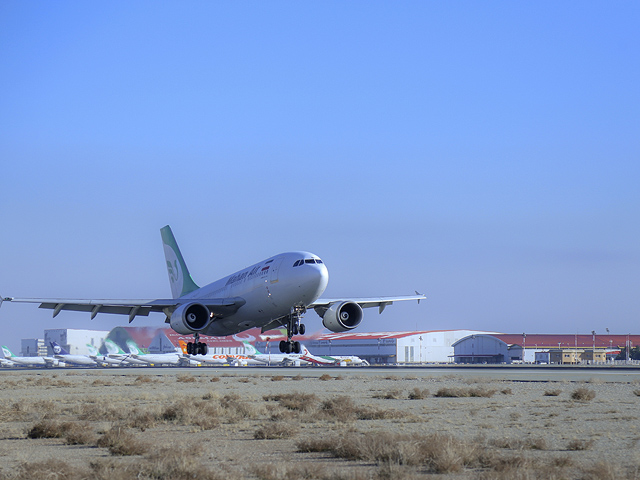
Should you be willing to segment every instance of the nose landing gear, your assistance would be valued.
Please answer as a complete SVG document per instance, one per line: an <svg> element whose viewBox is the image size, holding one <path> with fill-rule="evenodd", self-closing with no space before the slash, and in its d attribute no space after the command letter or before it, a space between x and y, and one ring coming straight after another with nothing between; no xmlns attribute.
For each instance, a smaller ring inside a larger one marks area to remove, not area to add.
<svg viewBox="0 0 640 480"><path fill-rule="evenodd" d="M294 353L299 354L301 351L301 346L299 341L292 341L292 337L299 334L304 336L306 329L304 324L300 323L301 317L306 312L306 308L302 306L294 306L291 310L287 323L287 341L281 341L279 345L280 352L289 354Z"/></svg>

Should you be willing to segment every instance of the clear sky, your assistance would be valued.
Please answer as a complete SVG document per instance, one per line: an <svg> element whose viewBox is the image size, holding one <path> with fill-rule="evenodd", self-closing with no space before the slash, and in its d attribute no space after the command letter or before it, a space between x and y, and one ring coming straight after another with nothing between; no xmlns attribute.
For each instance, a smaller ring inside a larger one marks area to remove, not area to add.
<svg viewBox="0 0 640 480"><path fill-rule="evenodd" d="M367 309L361 331L465 328L513 333L640 332L640 6L639 2L473 1L435 2L243 2L15 1L0 1L0 252L0 295L22 297L99 298L156 298L170 295L159 230L170 223L196 282L206 284L271 255L289 250L308 250L322 257L331 273L327 297L426 293L427 302L392 305L381 315ZM128 323L126 317L65 312L56 317L31 305L4 304L0 310L1 342L19 351L20 338L41 337L46 328L110 328ZM312 311L305 317L309 332L321 329L320 318ZM157 315L133 323L162 325L163 316Z"/></svg>

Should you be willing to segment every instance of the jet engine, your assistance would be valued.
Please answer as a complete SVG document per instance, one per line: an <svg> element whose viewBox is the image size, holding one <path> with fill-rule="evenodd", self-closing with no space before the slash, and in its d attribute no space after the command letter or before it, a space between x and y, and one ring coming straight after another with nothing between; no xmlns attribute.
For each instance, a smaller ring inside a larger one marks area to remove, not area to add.
<svg viewBox="0 0 640 480"><path fill-rule="evenodd" d="M322 317L323 319L323 325L332 332L337 333L348 331L357 327L360 323L363 317L363 313L362 309L357 303L348 301L346 302L331 304Z"/></svg>
<svg viewBox="0 0 640 480"><path fill-rule="evenodd" d="M211 319L209 309L204 305L194 302L180 305L172 314L169 322L172 329L179 334L191 334L202 331L209 324Z"/></svg>

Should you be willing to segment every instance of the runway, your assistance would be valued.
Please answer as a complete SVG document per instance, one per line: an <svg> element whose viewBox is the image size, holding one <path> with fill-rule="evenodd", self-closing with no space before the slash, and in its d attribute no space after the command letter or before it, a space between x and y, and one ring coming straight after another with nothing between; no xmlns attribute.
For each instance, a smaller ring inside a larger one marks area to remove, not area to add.
<svg viewBox="0 0 640 480"><path fill-rule="evenodd" d="M98 368L67 367L63 368L0 368L0 376L27 371L55 373L65 371L71 371L88 375L121 376L140 375L171 376L196 373L200 376L204 375L233 377L240 376L275 376L312 378L324 375L341 376L346 379L350 377L388 377L425 379L454 377L469 380L477 379L522 382L591 382L640 383L640 366L566 366L544 365L502 365L498 366L480 365L472 366L444 365L414 366L320 367L244 366L236 367L228 366L186 367L120 367Z"/></svg>

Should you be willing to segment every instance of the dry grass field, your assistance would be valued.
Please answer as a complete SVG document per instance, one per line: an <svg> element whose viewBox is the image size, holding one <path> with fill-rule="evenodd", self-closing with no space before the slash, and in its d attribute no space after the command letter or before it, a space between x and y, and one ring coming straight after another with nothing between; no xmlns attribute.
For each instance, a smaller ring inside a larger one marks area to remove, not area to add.
<svg viewBox="0 0 640 480"><path fill-rule="evenodd" d="M318 375L318 369L301 369L293 374L271 370L234 369L228 373L204 369L178 370L97 370L0 371L0 479L251 479L280 480L314 479L341 480L414 478L461 479L640 479L640 385L632 383L570 382L522 382L446 377L362 375L357 368Z"/></svg>

